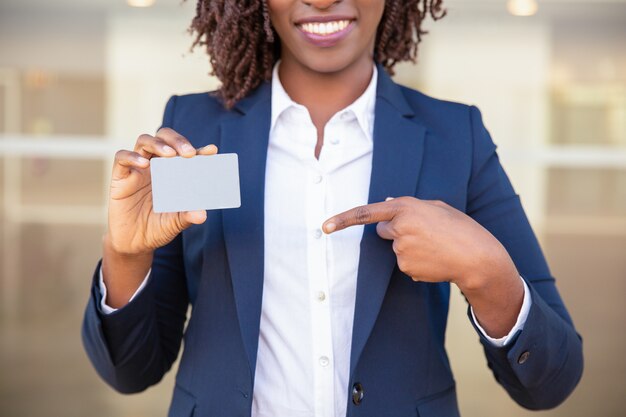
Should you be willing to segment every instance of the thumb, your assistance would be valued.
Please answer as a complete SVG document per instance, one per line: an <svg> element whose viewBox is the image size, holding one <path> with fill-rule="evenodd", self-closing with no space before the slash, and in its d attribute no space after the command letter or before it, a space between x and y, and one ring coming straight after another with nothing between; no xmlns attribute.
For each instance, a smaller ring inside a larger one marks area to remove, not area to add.
<svg viewBox="0 0 626 417"><path fill-rule="evenodd" d="M205 222L207 218L207 214L206 210L196 210L194 211L189 211L180 213L181 225L185 229L193 224L201 224Z"/></svg>
<svg viewBox="0 0 626 417"><path fill-rule="evenodd" d="M379 222L376 226L376 230L378 235L383 239L390 240L394 240L396 236L393 235L392 229L388 221L384 221L386 222Z"/></svg>

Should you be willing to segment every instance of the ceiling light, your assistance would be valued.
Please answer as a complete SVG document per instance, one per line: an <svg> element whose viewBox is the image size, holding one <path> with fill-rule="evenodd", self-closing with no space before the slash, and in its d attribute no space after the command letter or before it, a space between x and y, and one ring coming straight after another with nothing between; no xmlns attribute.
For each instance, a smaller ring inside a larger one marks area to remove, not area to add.
<svg viewBox="0 0 626 417"><path fill-rule="evenodd" d="M538 4L536 0L509 0L507 4L508 11L515 16L531 16L537 13L538 8Z"/></svg>
<svg viewBox="0 0 626 417"><path fill-rule="evenodd" d="M138 8L154 6L155 0L127 0L127 4L132 7L138 7Z"/></svg>

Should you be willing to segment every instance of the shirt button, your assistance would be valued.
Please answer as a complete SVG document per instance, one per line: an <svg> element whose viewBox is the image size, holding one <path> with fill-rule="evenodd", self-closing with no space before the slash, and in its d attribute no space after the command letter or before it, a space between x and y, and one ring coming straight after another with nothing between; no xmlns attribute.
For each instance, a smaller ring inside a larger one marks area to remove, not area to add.
<svg viewBox="0 0 626 417"><path fill-rule="evenodd" d="M324 292L323 291L319 291L321 292L318 292L317 296L317 300L321 302L322 300L323 302L326 298L326 296Z"/></svg>
<svg viewBox="0 0 626 417"><path fill-rule="evenodd" d="M322 182L323 178L321 175L318 175L314 177L313 180L315 184L318 184Z"/></svg>
<svg viewBox="0 0 626 417"><path fill-rule="evenodd" d="M333 145L336 145L340 143L340 142L339 138L334 137L330 139L330 143Z"/></svg>
<svg viewBox="0 0 626 417"><path fill-rule="evenodd" d="M314 238L317 239L321 238L322 236L322 231L320 229L316 229L313 233Z"/></svg>
<svg viewBox="0 0 626 417"><path fill-rule="evenodd" d="M323 367L327 367L329 364L329 358L325 356L323 356L319 358L319 364Z"/></svg>

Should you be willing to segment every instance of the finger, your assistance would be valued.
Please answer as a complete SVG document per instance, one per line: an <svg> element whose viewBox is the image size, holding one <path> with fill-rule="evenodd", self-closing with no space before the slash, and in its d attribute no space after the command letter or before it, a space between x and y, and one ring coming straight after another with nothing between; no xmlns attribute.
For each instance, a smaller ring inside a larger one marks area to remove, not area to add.
<svg viewBox="0 0 626 417"><path fill-rule="evenodd" d="M351 226L369 224L393 220L398 210L398 206L394 200L370 204L353 208L330 218L323 225L323 230L329 234L333 232L341 230Z"/></svg>
<svg viewBox="0 0 626 417"><path fill-rule="evenodd" d="M197 152L198 155L213 155L218 153L218 149L216 145L211 144L209 145L208 145L198 149Z"/></svg>
<svg viewBox="0 0 626 417"><path fill-rule="evenodd" d="M163 140L161 138L150 136L152 135L144 134L137 139L135 146L134 151L149 159L153 156L168 157L176 156L176 151Z"/></svg>
<svg viewBox="0 0 626 417"><path fill-rule="evenodd" d="M386 221L382 221L384 222L379 222L376 227L377 234L382 238L388 240L393 240L397 237L393 234L393 231L390 225L390 222Z"/></svg>
<svg viewBox="0 0 626 417"><path fill-rule="evenodd" d="M125 150L121 150L116 153L114 161L113 170L112 174L114 178L123 178L127 176L133 168L140 169L148 168L149 164L149 160L141 156L139 153Z"/></svg>
<svg viewBox="0 0 626 417"><path fill-rule="evenodd" d="M178 133L172 129L168 128L162 128L157 132L156 136L164 141L168 145L175 149L178 155L185 157L191 157L196 155L196 150L186 138Z"/></svg>

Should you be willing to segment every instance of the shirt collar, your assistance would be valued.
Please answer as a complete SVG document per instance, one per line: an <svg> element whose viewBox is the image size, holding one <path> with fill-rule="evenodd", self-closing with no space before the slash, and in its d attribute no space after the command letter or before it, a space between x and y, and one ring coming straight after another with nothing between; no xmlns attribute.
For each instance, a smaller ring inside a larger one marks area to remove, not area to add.
<svg viewBox="0 0 626 417"><path fill-rule="evenodd" d="M373 140L373 129L375 102L377 83L377 70L376 65L373 65L372 77L368 86L364 92L352 103L335 114L331 119L332 122L335 118L342 119L354 115L362 130L367 135L368 139ZM271 123L270 130L274 129L274 127L281 114L291 107L300 108L308 112L306 108L300 104L293 101L286 92L279 78L278 69L281 61L278 61L273 68L272 81L271 104Z"/></svg>

